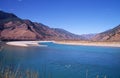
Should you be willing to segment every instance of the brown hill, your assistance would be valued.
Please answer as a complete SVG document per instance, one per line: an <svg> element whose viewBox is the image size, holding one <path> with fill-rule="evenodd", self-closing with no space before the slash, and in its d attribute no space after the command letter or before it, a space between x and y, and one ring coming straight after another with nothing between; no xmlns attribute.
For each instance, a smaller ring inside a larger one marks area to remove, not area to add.
<svg viewBox="0 0 120 78"><path fill-rule="evenodd" d="M98 34L94 37L91 39L94 41L120 41L120 25L118 25L118 26L112 29L106 31Z"/></svg>
<svg viewBox="0 0 120 78"><path fill-rule="evenodd" d="M11 13L7 13L2 11L0 11L0 39L3 40L11 41L12 40L81 40L82 38L81 36L73 34L65 30L56 28L51 28L47 26L40 23L32 22L29 20L24 20L19 18L15 15Z"/></svg>

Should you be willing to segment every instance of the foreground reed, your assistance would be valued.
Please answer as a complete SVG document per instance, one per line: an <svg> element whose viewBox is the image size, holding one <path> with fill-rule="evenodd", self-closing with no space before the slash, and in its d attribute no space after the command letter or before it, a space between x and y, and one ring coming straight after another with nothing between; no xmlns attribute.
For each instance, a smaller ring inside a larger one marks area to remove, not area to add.
<svg viewBox="0 0 120 78"><path fill-rule="evenodd" d="M25 71L21 71L18 69L15 71L13 71L8 68L6 69L2 69L0 72L0 78L39 78L38 72L34 71L27 70Z"/></svg>
<svg viewBox="0 0 120 78"><path fill-rule="evenodd" d="M0 71L0 78L52 78L52 73L45 74L47 73L44 71L40 74L39 72L31 70L27 69L29 70L21 71L19 67L19 65L16 70L11 70L13 69L6 67L8 68L1 68ZM105 75L102 77L101 77L98 75L96 75L96 77L91 77L93 78L107 78L107 76ZM90 78L92 78L90 77L89 77L89 73L87 69L86 71L86 75L85 78ZM48 75L48 76L47 77L47 75ZM81 77L80 76L80 78L81 78Z"/></svg>

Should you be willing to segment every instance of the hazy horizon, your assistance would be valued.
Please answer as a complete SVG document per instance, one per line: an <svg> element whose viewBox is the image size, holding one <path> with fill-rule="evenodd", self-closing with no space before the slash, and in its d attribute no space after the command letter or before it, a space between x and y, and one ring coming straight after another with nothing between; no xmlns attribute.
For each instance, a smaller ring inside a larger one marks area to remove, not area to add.
<svg viewBox="0 0 120 78"><path fill-rule="evenodd" d="M120 24L119 20L120 16L120 9L119 11L120 4L119 6L120 1L118 0L33 0L35 1L31 0L1 0L0 6L0 10L7 12L13 13L17 15L19 17L23 19L29 19L32 21L44 24L45 25L49 26L52 28L61 28L66 30L72 33L77 34L84 34L95 33L99 33L115 27L116 26Z"/></svg>

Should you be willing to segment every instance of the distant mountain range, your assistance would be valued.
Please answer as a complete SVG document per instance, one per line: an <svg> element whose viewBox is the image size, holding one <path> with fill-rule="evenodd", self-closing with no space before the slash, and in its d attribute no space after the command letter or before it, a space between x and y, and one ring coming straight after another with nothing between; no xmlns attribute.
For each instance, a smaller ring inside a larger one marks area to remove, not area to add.
<svg viewBox="0 0 120 78"><path fill-rule="evenodd" d="M120 25L118 25L118 26L114 28L103 32L98 34L91 38L93 39L90 40L97 41L120 41Z"/></svg>
<svg viewBox="0 0 120 78"><path fill-rule="evenodd" d="M29 20L25 20L21 19L15 15L11 13L7 13L2 11L0 11L0 39L5 41L18 40L80 40L84 39L79 35L76 35L69 32L63 29L55 28L51 28L47 26L40 23L32 22Z"/></svg>
<svg viewBox="0 0 120 78"><path fill-rule="evenodd" d="M55 28L51 28L43 24L35 22L29 21L31 20L26 20L22 19L11 13L7 13L2 11L0 11L0 40L6 41L23 40L84 40L101 41L120 41L120 25L112 29L95 35L96 34L91 34L77 35L69 32L63 29Z"/></svg>

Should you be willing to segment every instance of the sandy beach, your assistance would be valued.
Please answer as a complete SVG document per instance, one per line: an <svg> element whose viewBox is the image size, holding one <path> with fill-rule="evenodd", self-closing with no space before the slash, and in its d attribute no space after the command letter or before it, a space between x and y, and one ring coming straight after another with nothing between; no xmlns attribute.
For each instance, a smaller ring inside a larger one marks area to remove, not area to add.
<svg viewBox="0 0 120 78"><path fill-rule="evenodd" d="M39 42L41 41L13 41L5 43L8 45L14 46L18 46L25 47L34 46L47 47L47 45L40 45Z"/></svg>
<svg viewBox="0 0 120 78"><path fill-rule="evenodd" d="M97 42L83 41L13 41L5 43L8 45L17 46L27 47L32 46L36 46L45 47L48 45L40 45L40 42L52 42L56 44L60 44L71 45L78 45L91 46L102 46L115 47L120 47L120 42Z"/></svg>
<svg viewBox="0 0 120 78"><path fill-rule="evenodd" d="M91 46L100 46L113 47L120 47L120 42L98 42L84 41L57 41L54 43L59 44L72 45L78 45Z"/></svg>

